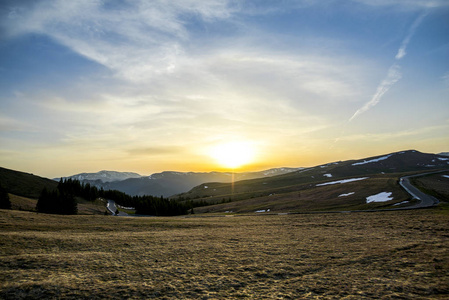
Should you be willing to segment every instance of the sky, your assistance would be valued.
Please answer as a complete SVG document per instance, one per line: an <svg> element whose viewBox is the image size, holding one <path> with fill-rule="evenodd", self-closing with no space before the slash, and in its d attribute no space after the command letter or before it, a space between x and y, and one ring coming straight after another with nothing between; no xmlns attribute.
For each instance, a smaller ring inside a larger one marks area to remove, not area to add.
<svg viewBox="0 0 449 300"><path fill-rule="evenodd" d="M236 171L253 171L276 167L307 167L341 160L362 158L410 149L431 153L449 152L449 0L314 0L280 1L197 0L107 1L94 0L64 1L7 1L0 2L0 166L51 178L104 170L129 171L145 175L163 171L221 171L231 168L216 155L242 155L243 162L231 167Z"/></svg>

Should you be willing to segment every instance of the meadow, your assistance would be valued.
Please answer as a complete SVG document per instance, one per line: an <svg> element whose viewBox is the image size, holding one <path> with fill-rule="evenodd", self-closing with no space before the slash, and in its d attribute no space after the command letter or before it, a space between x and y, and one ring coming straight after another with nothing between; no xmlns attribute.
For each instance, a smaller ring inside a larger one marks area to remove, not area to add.
<svg viewBox="0 0 449 300"><path fill-rule="evenodd" d="M271 299L447 299L449 295L449 217L447 210L434 209L389 212L276 215L161 217L156 218L118 217L95 215L60 216L21 211L0 210L0 299L53 298L75 299L90 298L131 299L150 298L173 299L213 299L234 298Z"/></svg>

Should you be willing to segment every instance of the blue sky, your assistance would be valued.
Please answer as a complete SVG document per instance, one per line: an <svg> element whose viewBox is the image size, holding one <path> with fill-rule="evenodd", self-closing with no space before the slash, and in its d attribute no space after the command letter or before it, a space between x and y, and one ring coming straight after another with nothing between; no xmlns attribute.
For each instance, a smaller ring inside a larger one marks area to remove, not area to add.
<svg viewBox="0 0 449 300"><path fill-rule="evenodd" d="M105 169L149 174L163 170L208 171L224 169L211 155L212 149L230 142L246 143L254 150L252 161L245 166L249 171L281 166L306 166L409 149L431 152L449 151L449 1L416 0L280 1L3 1L0 7L0 166L51 177L64 176L86 171L93 172Z"/></svg>

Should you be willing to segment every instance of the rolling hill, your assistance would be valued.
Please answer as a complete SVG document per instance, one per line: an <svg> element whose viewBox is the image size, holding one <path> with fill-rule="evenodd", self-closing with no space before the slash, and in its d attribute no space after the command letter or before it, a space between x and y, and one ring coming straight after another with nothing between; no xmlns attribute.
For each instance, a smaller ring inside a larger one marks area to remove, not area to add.
<svg viewBox="0 0 449 300"><path fill-rule="evenodd" d="M409 150L362 159L334 162L309 168L282 168L267 170L261 172L239 173L234 174L217 172L204 173L186 172L164 172L137 178L105 182L97 177L94 181L86 179L82 182L96 183L105 189L116 189L132 195L177 195L170 197L176 201L208 204L208 206L194 208L196 212L224 212L229 211L238 212L273 211L282 212L336 210L360 210L390 207L403 207L412 204L407 193L398 184L398 178L404 175L437 170L449 170L449 157L439 154L430 154ZM0 168L0 184L11 194L36 199L44 187L51 189L57 187L57 182L27 173ZM119 178L130 174L113 174L109 176L101 172L103 178ZM383 201L377 201L381 197L385 197Z"/></svg>
<svg viewBox="0 0 449 300"><path fill-rule="evenodd" d="M168 197L180 193L185 192L204 182L231 182L234 175L234 180L261 178L277 175L284 174L302 169L303 168L275 168L258 172L244 172L240 173L218 172L179 172L167 171L153 174L149 176L141 176L135 173L122 173L110 171L103 171L96 173L84 173L66 177L79 180L82 182L87 183L106 190L118 190L133 196L151 195ZM122 181L120 178L127 178Z"/></svg>
<svg viewBox="0 0 449 300"><path fill-rule="evenodd" d="M58 183L55 181L28 173L12 170L0 167L0 183L7 191L9 193L19 196L27 197L35 199L39 197L40 193L45 186L48 189L52 189L56 187Z"/></svg>
<svg viewBox="0 0 449 300"><path fill-rule="evenodd" d="M413 150L409 150L357 160L341 161L304 169L283 175L259 179L237 181L233 184L227 183L203 183L188 192L172 197L181 201L201 201L216 205L212 207L205 207L197 210L201 212L225 211L244 212L272 209L276 208L279 211L291 211L347 209L369 209L374 207L385 206L385 203L372 203L368 205L366 198L381 192L391 192L393 199L387 205L399 204L407 206L408 196L399 186L397 182L398 178L404 174L442 169L449 169L449 158L441 155L423 153ZM355 181L340 181L349 178L360 179Z"/></svg>

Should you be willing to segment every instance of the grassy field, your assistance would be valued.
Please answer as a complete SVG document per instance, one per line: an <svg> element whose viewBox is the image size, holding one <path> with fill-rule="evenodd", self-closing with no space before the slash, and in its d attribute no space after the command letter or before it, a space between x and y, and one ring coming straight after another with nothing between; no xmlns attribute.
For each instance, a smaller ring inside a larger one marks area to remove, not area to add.
<svg viewBox="0 0 449 300"><path fill-rule="evenodd" d="M260 210L265 210L270 209L271 212L293 212L326 211L367 210L372 209L397 208L396 204L409 199L409 195L398 185L398 175L387 175L373 176L363 180L348 183L319 186L313 184L295 185L276 190L271 190L263 195L254 197L249 197L247 193L242 193L231 196L234 200L233 202L217 204L203 207L194 208L195 213L222 213L227 211L231 211L235 213L251 213ZM392 192L393 201L366 204L366 198L380 192ZM219 197L212 197L200 199L212 203L216 202ZM343 197L340 195L351 194ZM238 200L241 196L242 200Z"/></svg>
<svg viewBox="0 0 449 300"><path fill-rule="evenodd" d="M449 202L449 171L441 173L433 174L421 177L412 178L412 183L423 191L436 197L441 201Z"/></svg>
<svg viewBox="0 0 449 300"><path fill-rule="evenodd" d="M29 212L0 210L0 299L49 298L79 299L84 298L151 298L218 299L229 298L282 299L447 299L449 295L449 215L446 210L428 209L408 211L368 213L281 215L187 218L140 218L93 215L63 216L40 214Z"/></svg>

